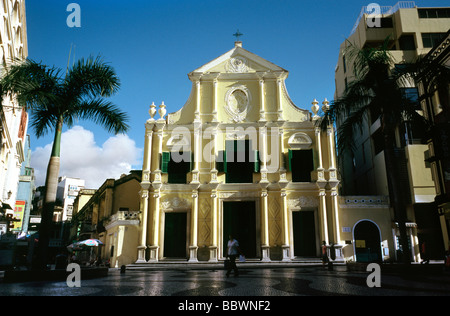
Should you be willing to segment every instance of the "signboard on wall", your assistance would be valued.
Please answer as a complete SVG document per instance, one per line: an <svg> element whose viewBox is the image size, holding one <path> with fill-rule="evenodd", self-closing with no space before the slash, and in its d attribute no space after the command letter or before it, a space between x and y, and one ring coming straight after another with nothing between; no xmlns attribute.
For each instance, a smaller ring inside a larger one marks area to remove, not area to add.
<svg viewBox="0 0 450 316"><path fill-rule="evenodd" d="M13 231L22 231L24 212L25 214L25 209L26 201L22 201L18 200L15 205L14 212L13 218L20 220L16 222L13 222L14 227L10 230Z"/></svg>

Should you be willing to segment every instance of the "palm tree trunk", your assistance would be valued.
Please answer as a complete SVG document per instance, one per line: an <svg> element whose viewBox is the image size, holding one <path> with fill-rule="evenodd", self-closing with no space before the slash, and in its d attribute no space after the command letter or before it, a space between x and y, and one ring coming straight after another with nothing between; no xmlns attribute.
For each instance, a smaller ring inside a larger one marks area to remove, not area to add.
<svg viewBox="0 0 450 316"><path fill-rule="evenodd" d="M394 150L394 130L389 128L383 127L384 137L384 153L387 178L390 195L391 204L394 210L394 215L399 227L400 235L400 243L402 247L403 255L403 263L410 264L411 260L411 256L407 237L406 226L406 208L405 199L403 195L403 190L409 190L409 188L403 188L401 184L396 161L396 156Z"/></svg>
<svg viewBox="0 0 450 316"><path fill-rule="evenodd" d="M62 117L58 121L55 131L54 141L52 147L52 151L48 165L45 184L45 192L41 217L41 222L39 232L39 248L37 268L42 270L46 268L48 257L48 251L53 219L54 206L55 206L57 190L60 165L60 148L62 128Z"/></svg>

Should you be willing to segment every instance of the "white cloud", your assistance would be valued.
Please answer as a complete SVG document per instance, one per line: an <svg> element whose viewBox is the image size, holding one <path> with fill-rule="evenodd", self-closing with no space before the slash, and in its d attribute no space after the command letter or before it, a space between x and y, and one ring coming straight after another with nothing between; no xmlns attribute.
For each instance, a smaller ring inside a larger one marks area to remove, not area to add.
<svg viewBox="0 0 450 316"><path fill-rule="evenodd" d="M140 167L142 149L136 147L135 141L131 139L126 135L119 135L113 136L106 140L102 146L98 146L94 139L94 133L79 126L75 126L62 134L61 141L61 151L60 176L65 176L84 179L86 188L90 188L97 189L107 178L119 178L121 174L126 174L132 169L140 169ZM32 152L31 165L35 170L36 182L37 186L44 185L47 166L51 151L52 144L48 144L43 147L38 147Z"/></svg>

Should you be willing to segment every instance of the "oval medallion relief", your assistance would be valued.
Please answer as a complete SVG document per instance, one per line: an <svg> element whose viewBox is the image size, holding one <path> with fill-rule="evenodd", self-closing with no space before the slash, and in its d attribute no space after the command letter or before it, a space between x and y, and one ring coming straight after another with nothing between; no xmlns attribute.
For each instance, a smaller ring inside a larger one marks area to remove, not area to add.
<svg viewBox="0 0 450 316"><path fill-rule="evenodd" d="M251 98L249 90L243 85L235 86L228 90L225 96L225 108L227 112L231 117L231 120L237 123L244 121L250 108L250 102Z"/></svg>

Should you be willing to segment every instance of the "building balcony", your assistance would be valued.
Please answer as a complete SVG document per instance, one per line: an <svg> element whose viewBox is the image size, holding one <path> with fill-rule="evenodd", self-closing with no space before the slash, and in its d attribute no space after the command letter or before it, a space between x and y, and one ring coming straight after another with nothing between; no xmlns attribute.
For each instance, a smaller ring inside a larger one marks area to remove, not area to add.
<svg viewBox="0 0 450 316"><path fill-rule="evenodd" d="M91 223L83 223L81 224L80 233L91 233L95 231L95 225L94 225Z"/></svg>
<svg viewBox="0 0 450 316"><path fill-rule="evenodd" d="M105 229L107 230L113 227L121 225L139 225L140 222L139 217L140 211L118 211L118 212L112 215L107 219L105 220L103 226L104 224Z"/></svg>

